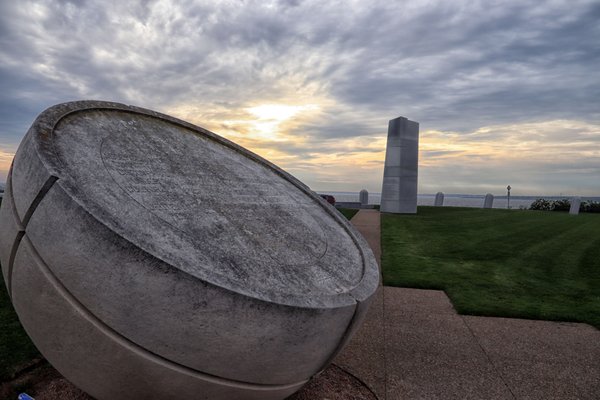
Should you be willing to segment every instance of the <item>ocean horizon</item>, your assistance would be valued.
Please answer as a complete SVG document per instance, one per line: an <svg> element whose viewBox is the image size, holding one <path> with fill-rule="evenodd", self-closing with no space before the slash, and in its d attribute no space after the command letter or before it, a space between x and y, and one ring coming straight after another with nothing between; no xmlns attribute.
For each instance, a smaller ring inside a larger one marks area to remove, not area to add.
<svg viewBox="0 0 600 400"><path fill-rule="evenodd" d="M485 194L468 194L444 193L444 206L457 207L473 207L478 208L483 207ZM532 203L537 199L542 198L548 200L570 199L576 196L571 195L520 195L522 196L510 195L510 209L520 209L529 208ZM359 192L337 191L325 191L317 190L316 193L321 194L326 194L334 196L337 202L359 202ZM433 206L436 194L418 194L416 203L420 206ZM500 196L494 196L493 208L508 208L508 199L505 194ZM381 192L369 192L368 204L375 205L380 205L381 199ZM600 196L578 196L583 201L591 201L600 202ZM5 184L0 181L0 200L3 196L3 192L5 188Z"/></svg>
<svg viewBox="0 0 600 400"><path fill-rule="evenodd" d="M444 206L457 207L482 207L484 202L485 194L457 194L449 193L444 195ZM570 199L576 196L562 195L538 195L516 196L510 195L510 209L528 208L536 199L541 198L549 200ZM316 191L320 194L328 194L334 196L337 202L359 202L359 192ZM418 194L417 199L417 204L421 206L433 206L436 194ZM508 199L506 195L494 196L493 208L508 208ZM369 193L368 204L379 205L381 200L381 193L377 192ZM578 196L584 201L593 201L600 202L600 196Z"/></svg>

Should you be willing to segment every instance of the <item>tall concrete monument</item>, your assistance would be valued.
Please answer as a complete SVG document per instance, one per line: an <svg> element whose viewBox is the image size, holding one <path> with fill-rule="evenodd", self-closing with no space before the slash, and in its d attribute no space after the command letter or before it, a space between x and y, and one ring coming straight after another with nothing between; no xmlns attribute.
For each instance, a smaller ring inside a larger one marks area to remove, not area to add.
<svg viewBox="0 0 600 400"><path fill-rule="evenodd" d="M180 120L148 110L109 102L83 101L57 105L43 112L35 121L17 151L7 181L7 189L0 210L0 259L9 294L22 324L39 350L65 377L98 400L145 399L257 399L276 400L285 399L322 371L342 348L362 320L380 279L376 261L367 243L340 213L292 176L262 158L213 133Z"/></svg>
<svg viewBox="0 0 600 400"><path fill-rule="evenodd" d="M391 213L406 213L413 214L417 212L418 155L419 143L419 124L404 117L399 117L389 121L388 133L382 191L380 211Z"/></svg>

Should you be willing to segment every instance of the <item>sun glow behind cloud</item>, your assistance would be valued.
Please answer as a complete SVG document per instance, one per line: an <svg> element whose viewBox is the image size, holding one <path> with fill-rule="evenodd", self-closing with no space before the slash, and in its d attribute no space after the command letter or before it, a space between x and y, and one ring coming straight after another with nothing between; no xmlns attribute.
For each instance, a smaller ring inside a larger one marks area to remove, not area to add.
<svg viewBox="0 0 600 400"><path fill-rule="evenodd" d="M285 133L280 131L281 124L289 120L301 112L313 111L317 109L316 105L295 106L279 104L262 104L264 105L255 106L247 109L248 112L257 118L256 120L251 122L251 135L256 138L272 140L285 140Z"/></svg>
<svg viewBox="0 0 600 400"><path fill-rule="evenodd" d="M513 185L513 194L530 195L538 194L553 195L564 193L587 195L595 195L599 193L588 187L598 187L599 178L595 183L585 181L584 176L600 177L600 125L573 120L551 120L538 122L486 126L467 133L436 131L424 131L421 136L420 147L421 191L429 193L437 192L436 187L453 193L464 192L469 188L485 191L498 191L507 184ZM448 180L441 185L439 180L441 176L449 176ZM568 186L563 182L571 182Z"/></svg>
<svg viewBox="0 0 600 400"><path fill-rule="evenodd" d="M0 150L0 182L4 182L6 180L8 172L9 169L14 155L13 153L7 152Z"/></svg>
<svg viewBox="0 0 600 400"><path fill-rule="evenodd" d="M428 128L426 123L421 123L420 148L420 168L419 191L423 193L447 192L452 193L500 193L510 182L516 195L573 193L592 196L595 192L576 182L585 174L600 174L600 125L574 120L551 120L549 121L490 125L466 132L434 130ZM330 100L326 106L285 104L285 95L280 102L261 103L228 111L217 107L212 110L195 107L173 110L181 117L192 121L232 140L266 158L292 173L316 190L359 191L362 187L375 192L380 192L385 154L387 121L372 121L373 126L358 126L350 137L316 138L310 127L322 124L322 117L331 113L331 108L341 107ZM571 189L565 189L564 180L572 181ZM340 121L348 115L341 112Z"/></svg>

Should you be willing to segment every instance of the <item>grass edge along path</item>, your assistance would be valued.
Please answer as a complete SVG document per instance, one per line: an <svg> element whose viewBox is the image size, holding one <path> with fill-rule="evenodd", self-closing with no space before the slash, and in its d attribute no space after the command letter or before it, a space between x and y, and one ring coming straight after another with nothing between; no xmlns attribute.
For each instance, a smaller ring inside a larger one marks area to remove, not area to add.
<svg viewBox="0 0 600 400"><path fill-rule="evenodd" d="M343 214L346 219L351 220L354 215L360 210L357 209L341 208L337 208L338 211Z"/></svg>
<svg viewBox="0 0 600 400"><path fill-rule="evenodd" d="M416 215L382 214L382 264L384 284L391 286L444 290L460 314L578 322L587 323L600 329L600 214L582 214L575 216L566 213L448 207L419 207Z"/></svg>
<svg viewBox="0 0 600 400"><path fill-rule="evenodd" d="M23 366L28 365L33 359L41 357L38 351L31 341L19 321L8 294L4 280L2 275L0 275L0 383L7 381Z"/></svg>

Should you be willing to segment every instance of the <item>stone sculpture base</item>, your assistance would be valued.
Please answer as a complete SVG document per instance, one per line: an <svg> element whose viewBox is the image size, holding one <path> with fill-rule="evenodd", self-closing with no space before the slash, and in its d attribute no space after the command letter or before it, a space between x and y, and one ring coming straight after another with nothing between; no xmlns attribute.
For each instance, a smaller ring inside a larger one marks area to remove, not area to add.
<svg viewBox="0 0 600 400"><path fill-rule="evenodd" d="M363 319L379 280L378 266L368 245L343 216L299 181L262 158L206 130L156 112L114 103L85 101L56 105L38 116L15 155L0 212L0 259L5 282L21 323L39 350L65 377L98 400L186 398L280 400L292 394L329 365Z"/></svg>

